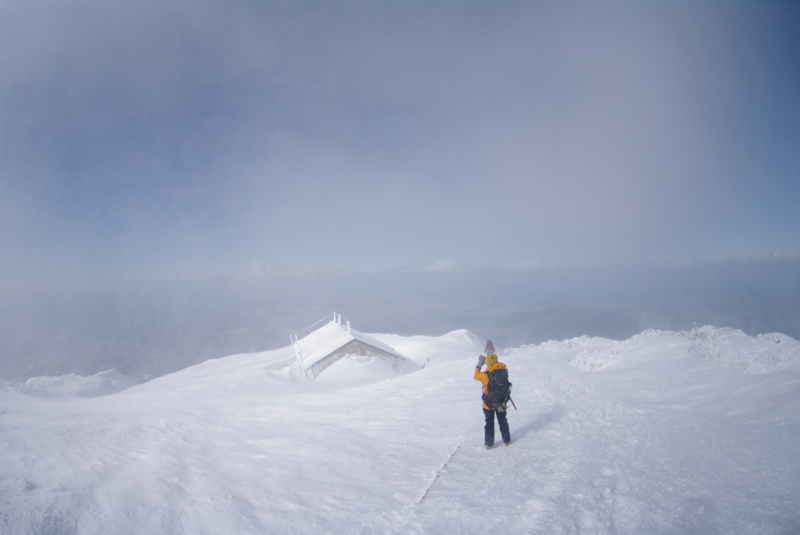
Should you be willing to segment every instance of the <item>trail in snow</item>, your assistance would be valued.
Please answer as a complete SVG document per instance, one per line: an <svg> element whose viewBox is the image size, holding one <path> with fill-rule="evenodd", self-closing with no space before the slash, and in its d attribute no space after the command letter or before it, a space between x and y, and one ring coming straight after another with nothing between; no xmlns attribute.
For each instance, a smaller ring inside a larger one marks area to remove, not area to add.
<svg viewBox="0 0 800 535"><path fill-rule="evenodd" d="M800 531L800 441L800 342L781 336L744 340L738 331L708 329L684 333L648 332L623 342L584 338L501 351L501 359L509 365L518 411L509 411L512 445L484 450L479 385L472 377L474 361L484 342L463 330L440 337L375 336L426 366L418 372L390 378L372 363L343 362L325 382L293 384L280 371L291 357L289 350L217 359L115 394L91 399L34 397L8 387L0 393L0 531L5 534L196 533L459 533L626 534L791 533Z"/></svg>
<svg viewBox="0 0 800 535"><path fill-rule="evenodd" d="M763 421L761 412L748 412L747 419L723 416L742 410L743 404L770 405L786 391L793 392L793 409L797 408L797 371L773 382L774 391L760 391L761 401L752 392L752 381L743 381L741 376L717 373L713 366L698 364L679 350L685 343L681 336L654 332L649 339L613 349L618 359L603 372L575 373L564 362L572 363L593 345L602 353L616 344L590 340L554 351L537 350L506 357L517 383L530 389L514 394L526 415L511 413L513 447L485 453L476 447L463 467L450 462L447 475L424 504L431 510L416 524L429 527L435 511L448 511L434 521L436 529L455 525L470 531L497 529L511 532L572 533L787 533L798 527L798 510L792 503L798 496L798 463L791 459L797 452L797 412L787 413L777 422ZM473 489L469 501L461 494L454 504L452 498L463 488ZM522 359L538 358L536 368L519 364ZM474 512L505 511L504 515L478 514ZM533 419L526 411L535 407ZM741 395L751 397L744 404Z"/></svg>

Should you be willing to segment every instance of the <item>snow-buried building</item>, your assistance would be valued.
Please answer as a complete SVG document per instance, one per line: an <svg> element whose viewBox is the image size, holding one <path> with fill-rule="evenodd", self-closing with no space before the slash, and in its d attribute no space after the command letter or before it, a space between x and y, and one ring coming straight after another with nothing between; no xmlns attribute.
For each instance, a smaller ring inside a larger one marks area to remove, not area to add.
<svg viewBox="0 0 800 535"><path fill-rule="evenodd" d="M341 315L334 312L330 321L313 331L301 337L302 333L311 329L331 318L329 315L310 327L291 337L296 359L296 368L300 376L309 381L313 381L317 376L334 363L350 355L364 357L376 357L386 362L395 370L400 370L413 363L389 346L373 337L352 329L348 320L344 320Z"/></svg>

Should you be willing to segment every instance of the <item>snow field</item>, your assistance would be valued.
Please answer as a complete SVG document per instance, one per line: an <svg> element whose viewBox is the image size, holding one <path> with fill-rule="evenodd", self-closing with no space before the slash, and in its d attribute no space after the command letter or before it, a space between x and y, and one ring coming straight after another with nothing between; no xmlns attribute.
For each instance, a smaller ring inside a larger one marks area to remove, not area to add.
<svg viewBox="0 0 800 535"><path fill-rule="evenodd" d="M518 411L509 410L512 444L484 450L480 386L471 376L484 342L465 330L438 337L373 335L426 368L398 377L369 359L346 359L331 367L313 383L294 383L284 371L292 359L291 349L216 359L111 395L90 398L33 396L19 388L0 389L0 531L4 534L74 534L459 533L625 534L800 533L800 362L797 341L779 335L744 339L739 331L708 329L687 333L647 332L622 342L586 337L501 351L500 359L508 365Z"/></svg>

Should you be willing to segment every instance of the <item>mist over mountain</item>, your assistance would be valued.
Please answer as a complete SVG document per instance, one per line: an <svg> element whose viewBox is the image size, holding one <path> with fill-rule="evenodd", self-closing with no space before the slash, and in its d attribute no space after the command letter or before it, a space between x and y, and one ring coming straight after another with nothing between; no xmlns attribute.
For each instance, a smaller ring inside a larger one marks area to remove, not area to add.
<svg viewBox="0 0 800 535"><path fill-rule="evenodd" d="M435 270L410 269L378 272L315 270L276 272L257 266L241 272L206 280L85 282L49 288L4 290L0 307L0 379L21 380L36 376L73 373L90 374L113 368L141 382L219 356L286 347L290 336L333 311L340 312L362 332L437 335L463 328L495 341L499 348L586 335L622 340L648 329L682 330L704 325L736 328L753 335L777 331L800 339L800 259L794 258L734 259L654 266L587 266L473 269L453 267Z"/></svg>

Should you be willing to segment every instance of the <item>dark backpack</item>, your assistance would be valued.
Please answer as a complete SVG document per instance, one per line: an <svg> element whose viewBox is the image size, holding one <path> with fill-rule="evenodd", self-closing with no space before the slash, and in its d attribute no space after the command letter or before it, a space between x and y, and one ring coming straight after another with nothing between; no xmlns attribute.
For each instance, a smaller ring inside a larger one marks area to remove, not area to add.
<svg viewBox="0 0 800 535"><path fill-rule="evenodd" d="M487 394L483 394L482 398L487 407L492 410L504 409L510 398L510 394L512 383L508 381L508 370L503 368L486 372L489 379L487 387Z"/></svg>

